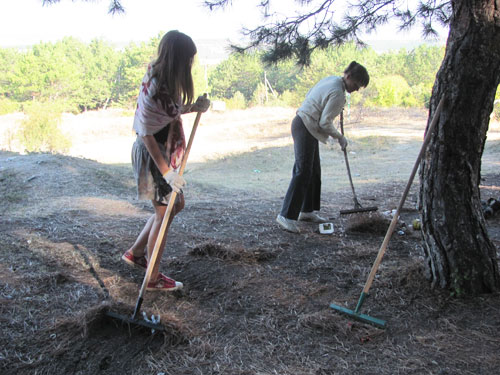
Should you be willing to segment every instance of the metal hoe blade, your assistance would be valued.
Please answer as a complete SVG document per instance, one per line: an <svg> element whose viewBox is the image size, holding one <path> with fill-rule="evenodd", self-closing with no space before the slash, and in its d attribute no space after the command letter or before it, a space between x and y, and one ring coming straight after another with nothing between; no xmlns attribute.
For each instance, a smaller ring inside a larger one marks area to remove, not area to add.
<svg viewBox="0 0 500 375"><path fill-rule="evenodd" d="M164 331L165 329L159 322L157 323L154 322L123 315L110 311L106 312L106 316L121 322L122 324L129 325L134 325L150 329L156 331Z"/></svg>

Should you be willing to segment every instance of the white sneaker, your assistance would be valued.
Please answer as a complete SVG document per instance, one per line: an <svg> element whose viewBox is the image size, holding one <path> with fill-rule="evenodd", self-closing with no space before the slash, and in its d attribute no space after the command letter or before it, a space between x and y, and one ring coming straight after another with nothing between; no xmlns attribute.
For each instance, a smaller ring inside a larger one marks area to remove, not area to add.
<svg viewBox="0 0 500 375"><path fill-rule="evenodd" d="M328 222L328 219L320 216L319 214L312 212L300 212L298 219L300 221L305 221L317 223L323 223Z"/></svg>
<svg viewBox="0 0 500 375"><path fill-rule="evenodd" d="M300 233L300 232L299 228L298 228L295 220L288 219L282 216L283 215L278 215L276 219L277 222L280 226L283 229L293 233Z"/></svg>

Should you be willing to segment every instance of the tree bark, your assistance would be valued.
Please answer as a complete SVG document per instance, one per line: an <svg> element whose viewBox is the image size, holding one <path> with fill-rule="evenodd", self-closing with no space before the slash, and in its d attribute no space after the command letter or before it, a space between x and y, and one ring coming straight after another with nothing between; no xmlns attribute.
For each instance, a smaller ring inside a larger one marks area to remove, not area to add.
<svg viewBox="0 0 500 375"><path fill-rule="evenodd" d="M500 81L500 0L452 0L453 14L444 59L436 77L431 100L428 125L440 99L444 96L445 100L438 124L421 165L420 174L420 197L424 246L428 275L433 285L451 289L455 295L472 295L499 290L500 280L495 246L489 238L481 207L479 185L481 173L481 160L496 91Z"/></svg>

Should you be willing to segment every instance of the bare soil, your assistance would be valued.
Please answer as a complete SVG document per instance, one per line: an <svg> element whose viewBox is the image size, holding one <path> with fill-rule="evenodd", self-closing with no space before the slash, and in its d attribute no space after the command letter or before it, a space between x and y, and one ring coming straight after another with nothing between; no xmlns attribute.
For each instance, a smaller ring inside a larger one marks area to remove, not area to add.
<svg viewBox="0 0 500 375"><path fill-rule="evenodd" d="M342 155L337 148L321 147L323 175L322 213L330 218L336 230L332 235L320 235L315 224L301 223L301 235L280 231L275 222L291 173L293 150L289 129L293 109L255 109L222 114L206 113L196 137L187 171L186 208L173 221L161 267L162 271L185 284L184 290L172 293L146 293L142 311L161 316L165 333L123 326L105 316L106 310L131 315L144 274L120 261L121 254L131 245L152 211L149 203L135 200L135 187L127 149L133 141L129 118L108 113L77 115L78 129L63 123L78 136L69 155L35 154L23 155L4 143L0 161L0 374L225 374L229 375L432 374L493 374L499 372L500 295L456 299L447 290L432 290L424 274L420 231L412 229L411 222L417 217L418 180L413 183L402 216L361 312L388 321L384 330L342 316L330 307L332 303L354 309L390 220L383 213L397 207L419 149L426 120L426 112L397 110L354 112L346 125L354 181L360 201L367 206L379 206L378 214L339 216L339 210L354 206ZM498 125L492 124L483 161L482 199L500 198ZM500 245L500 215L486 221L493 241ZM0 119L0 125L12 130L12 116ZM102 134L97 129L104 124L115 130L115 139L109 129ZM185 131L189 134L192 117L185 117Z"/></svg>

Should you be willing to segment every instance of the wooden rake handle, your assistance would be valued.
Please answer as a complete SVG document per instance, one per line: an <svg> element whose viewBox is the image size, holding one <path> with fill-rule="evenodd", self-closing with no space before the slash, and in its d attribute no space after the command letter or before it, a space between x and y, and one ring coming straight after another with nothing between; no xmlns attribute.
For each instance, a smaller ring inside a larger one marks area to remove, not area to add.
<svg viewBox="0 0 500 375"><path fill-rule="evenodd" d="M430 125L428 129L419 153L408 182L393 218L391 222L372 268L364 287L363 293L368 294L368 293L380 264L398 220L402 208L412 184L415 175L418 169L422 157L426 149L439 118L440 113L444 102L444 95L440 101L437 107Z"/></svg>
<svg viewBox="0 0 500 375"><path fill-rule="evenodd" d="M153 269L157 262L161 244L169 221L171 216L177 195L176 191L172 191L168 204L155 244L151 258L149 261L145 276L139 294L139 299L143 296L152 274ZM182 176L186 165L189 154L197 128L202 114L202 112L198 112L195 119L194 124L191 131L189 140L184 154L178 174ZM205 98L206 94L204 94Z"/></svg>
<svg viewBox="0 0 500 375"><path fill-rule="evenodd" d="M358 209L362 208L357 198L352 178L351 170L350 167L347 154L347 150L346 147L343 151L345 161L347 170L347 172L350 184L353 195L354 209ZM343 109L340 114L340 124L341 134L344 135L343 116Z"/></svg>

